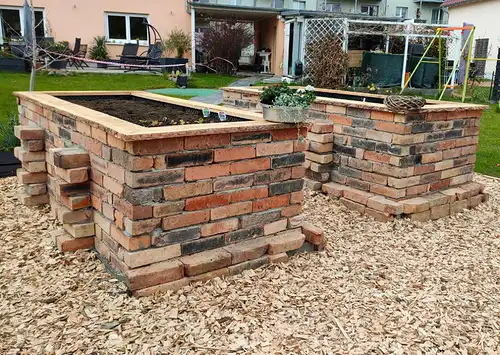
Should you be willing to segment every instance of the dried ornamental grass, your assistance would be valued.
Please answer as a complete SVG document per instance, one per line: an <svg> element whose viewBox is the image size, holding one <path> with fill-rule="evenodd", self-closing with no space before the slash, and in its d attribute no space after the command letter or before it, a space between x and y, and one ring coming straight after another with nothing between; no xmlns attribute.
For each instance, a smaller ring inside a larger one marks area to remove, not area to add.
<svg viewBox="0 0 500 355"><path fill-rule="evenodd" d="M499 354L500 274L500 213L499 209L500 183L498 179L476 176L492 196L490 202L476 209L434 222L418 223L402 220L384 224L348 210L324 195L308 192L306 207L307 219L325 228L328 244L325 252L295 256L286 264L273 265L223 280L219 279L153 297L138 299L128 297L122 284L110 276L91 251L62 255L52 247L48 234L55 226L46 209L31 209L18 205L14 195L19 188L14 179L0 180L0 226L2 242L0 246L0 354L13 354L276 354Z"/></svg>

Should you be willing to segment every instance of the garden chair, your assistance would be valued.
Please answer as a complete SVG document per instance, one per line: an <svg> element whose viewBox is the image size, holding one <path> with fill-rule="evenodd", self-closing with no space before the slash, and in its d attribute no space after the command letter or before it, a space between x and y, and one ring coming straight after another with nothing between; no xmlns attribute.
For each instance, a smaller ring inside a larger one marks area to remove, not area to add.
<svg viewBox="0 0 500 355"><path fill-rule="evenodd" d="M87 50L87 45L83 44L81 44L81 38L76 38L75 40L75 44L73 50L71 54L74 57L81 58L85 58ZM87 63L81 60L75 58L71 58L67 61L70 66L74 66L77 69L82 69L83 71L83 66L88 67Z"/></svg>
<svg viewBox="0 0 500 355"><path fill-rule="evenodd" d="M148 50L142 53L138 56L126 56L131 61L127 64L146 65L159 65L161 56L163 52L163 45L161 42L157 42L149 46ZM156 73L155 69L151 68L141 68L131 67L128 71L145 70Z"/></svg>

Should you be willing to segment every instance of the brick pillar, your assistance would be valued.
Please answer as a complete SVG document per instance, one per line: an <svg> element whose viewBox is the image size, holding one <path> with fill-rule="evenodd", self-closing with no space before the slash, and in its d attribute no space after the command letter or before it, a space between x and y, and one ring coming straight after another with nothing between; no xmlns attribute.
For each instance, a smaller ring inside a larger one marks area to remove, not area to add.
<svg viewBox="0 0 500 355"><path fill-rule="evenodd" d="M16 126L14 129L15 135L21 142L21 147L16 147L14 151L15 157L22 162L22 168L17 170L17 175L19 182L24 185L24 192L20 193L19 198L22 203L27 206L42 205L48 203L49 199L47 193L47 172L46 172L44 144L45 133L43 128L23 126Z"/></svg>
<svg viewBox="0 0 500 355"><path fill-rule="evenodd" d="M313 121L307 134L308 145L308 149L305 154L306 162L305 160L306 174L305 183L311 190L321 190L322 184L330 180L330 173L333 168L333 142L334 138L333 133L333 123L325 121Z"/></svg>
<svg viewBox="0 0 500 355"><path fill-rule="evenodd" d="M63 225L63 229L53 232L53 237L60 251L65 252L89 248L94 245L95 230L91 205L89 176L88 172L90 164L90 158L88 153L82 149L76 148L50 148L47 154L48 185L50 196L50 201L52 213Z"/></svg>

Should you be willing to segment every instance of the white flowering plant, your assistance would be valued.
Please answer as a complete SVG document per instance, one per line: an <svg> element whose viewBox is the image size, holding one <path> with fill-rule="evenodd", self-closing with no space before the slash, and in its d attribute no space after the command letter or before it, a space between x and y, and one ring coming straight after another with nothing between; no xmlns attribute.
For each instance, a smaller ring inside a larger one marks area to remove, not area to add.
<svg viewBox="0 0 500 355"><path fill-rule="evenodd" d="M266 87L263 91L260 96L261 103L272 106L283 107L289 107L308 108L316 98L314 87L309 85L305 88L295 89L290 87L289 84L290 79L284 78L289 80L283 80L281 84Z"/></svg>

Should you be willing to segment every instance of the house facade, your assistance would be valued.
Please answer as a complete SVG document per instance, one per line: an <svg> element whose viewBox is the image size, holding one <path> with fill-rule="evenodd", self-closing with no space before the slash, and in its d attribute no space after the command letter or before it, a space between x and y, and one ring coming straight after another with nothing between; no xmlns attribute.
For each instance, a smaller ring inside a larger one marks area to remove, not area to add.
<svg viewBox="0 0 500 355"><path fill-rule="evenodd" d="M164 40L170 31L176 28L181 29L192 35L194 46L196 35L211 20L237 19L252 26L255 38L254 43L246 55L248 61L252 62L255 51L263 48L271 52L270 63L271 72L277 74L289 73L289 68L300 57L301 48L303 48L301 30L303 15L308 13L317 15L334 13L338 16L348 15L362 16L367 19L383 19L389 17L393 20L414 18L428 23L435 22L446 22L445 9L441 7L441 0L236 0L175 0L161 1L155 0L133 1L103 0L75 0L71 1L49 0L33 0L36 11L37 37L53 37L57 41L68 41L71 46L76 38L82 38L82 43L91 46L93 37L98 36L106 36L110 57L114 58L121 53L123 44L139 41L142 46L140 52L145 51L151 40L143 22L146 21L158 29ZM23 0L0 0L0 44L24 33L23 18ZM296 12L295 18L284 18L283 13L290 10ZM195 53L186 53L187 57L195 62Z"/></svg>
<svg viewBox="0 0 500 355"><path fill-rule="evenodd" d="M475 26L475 33L474 58L496 58L500 47L500 27L498 23L498 15L500 12L500 1L494 0L446 0L443 5L448 7L450 22L457 25L467 24L471 24ZM496 61L491 60L487 61L475 61L479 69L480 75L487 77L491 77L496 68Z"/></svg>

